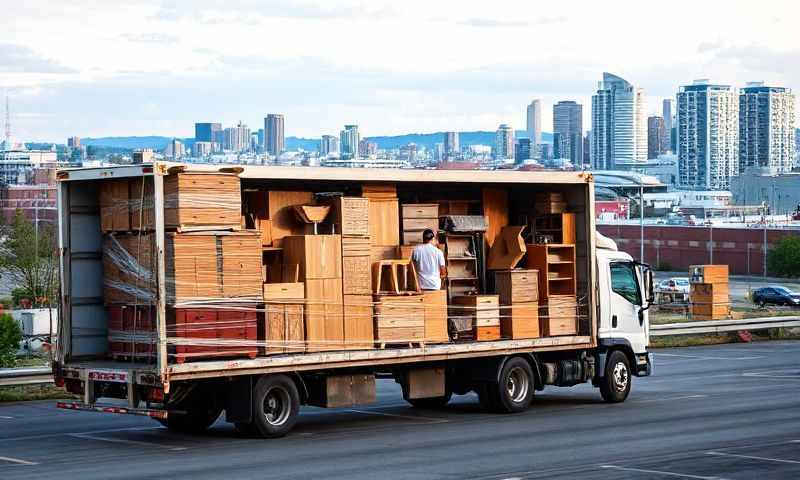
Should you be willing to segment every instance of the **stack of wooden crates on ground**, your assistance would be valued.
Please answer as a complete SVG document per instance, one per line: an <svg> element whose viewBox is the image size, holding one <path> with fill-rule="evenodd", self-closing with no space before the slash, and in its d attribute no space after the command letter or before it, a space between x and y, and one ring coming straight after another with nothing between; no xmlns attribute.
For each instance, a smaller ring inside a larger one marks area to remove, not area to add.
<svg viewBox="0 0 800 480"><path fill-rule="evenodd" d="M695 265L689 267L691 312L693 320L715 320L730 318L729 276L728 265Z"/></svg>

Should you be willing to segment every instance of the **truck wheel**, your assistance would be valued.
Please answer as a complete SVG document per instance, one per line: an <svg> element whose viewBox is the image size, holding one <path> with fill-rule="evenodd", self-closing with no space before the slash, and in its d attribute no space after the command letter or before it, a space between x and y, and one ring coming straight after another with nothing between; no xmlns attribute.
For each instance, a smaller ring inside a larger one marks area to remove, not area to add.
<svg viewBox="0 0 800 480"><path fill-rule="evenodd" d="M217 419L220 415L223 409L215 396L205 389L199 389L179 404L169 408L185 413L170 413L167 419L158 419L159 423L165 426L171 431L198 433L204 431L214 424Z"/></svg>
<svg viewBox="0 0 800 480"><path fill-rule="evenodd" d="M419 398L415 399L405 398L406 401L412 406L416 408L442 408L448 404L452 396L452 392L446 391L445 395L439 397Z"/></svg>
<svg viewBox="0 0 800 480"><path fill-rule="evenodd" d="M300 404L299 395L295 384L291 378L285 375L267 375L261 377L256 383L253 394L253 432L265 438L275 438L285 436L295 425L299 412Z"/></svg>
<svg viewBox="0 0 800 480"><path fill-rule="evenodd" d="M534 393L534 375L529 363L522 358L514 357L505 362L499 378L499 382L488 384L479 394L481 405L486 408L502 413L518 413L526 410L531 404Z"/></svg>
<svg viewBox="0 0 800 480"><path fill-rule="evenodd" d="M605 372L605 376L600 381L600 390L602 397L606 402L613 403L617 403L625 401L631 389L631 377L629 361L624 353L618 350L614 350L608 357Z"/></svg>

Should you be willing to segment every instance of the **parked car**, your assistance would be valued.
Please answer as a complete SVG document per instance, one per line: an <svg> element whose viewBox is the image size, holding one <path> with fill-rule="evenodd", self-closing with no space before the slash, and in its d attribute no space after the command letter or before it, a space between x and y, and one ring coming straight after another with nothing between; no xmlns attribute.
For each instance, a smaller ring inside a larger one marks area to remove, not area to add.
<svg viewBox="0 0 800 480"><path fill-rule="evenodd" d="M783 286L770 286L757 289L753 291L752 296L753 303L760 306L771 305L800 306L800 293L794 292Z"/></svg>
<svg viewBox="0 0 800 480"><path fill-rule="evenodd" d="M673 277L668 279L662 280L658 285L658 290L662 292L671 292L689 294L690 290L690 285L688 277Z"/></svg>

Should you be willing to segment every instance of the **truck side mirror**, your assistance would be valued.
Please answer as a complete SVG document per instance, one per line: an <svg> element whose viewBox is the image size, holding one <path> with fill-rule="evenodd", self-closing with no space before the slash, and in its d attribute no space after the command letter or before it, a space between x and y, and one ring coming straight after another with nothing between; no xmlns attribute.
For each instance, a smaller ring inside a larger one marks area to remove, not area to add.
<svg viewBox="0 0 800 480"><path fill-rule="evenodd" d="M654 303L654 293L653 270L646 266L644 268L644 276L646 300L646 309Z"/></svg>

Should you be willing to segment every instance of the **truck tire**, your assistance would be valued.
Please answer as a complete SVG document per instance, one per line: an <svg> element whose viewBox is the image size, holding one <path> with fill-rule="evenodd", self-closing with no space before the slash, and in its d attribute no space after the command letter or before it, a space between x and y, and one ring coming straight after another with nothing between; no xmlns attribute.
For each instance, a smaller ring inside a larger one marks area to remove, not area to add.
<svg viewBox="0 0 800 480"><path fill-rule="evenodd" d="M285 375L264 375L256 382L253 393L253 416L252 429L255 434L265 438L276 438L284 436L294 427L299 414L300 402L298 390L293 380Z"/></svg>
<svg viewBox="0 0 800 480"><path fill-rule="evenodd" d="M624 402L629 394L631 387L631 380L630 365L627 357L622 351L614 350L608 356L605 371L605 376L600 379L600 390L602 398L607 402L612 403L617 403Z"/></svg>
<svg viewBox="0 0 800 480"><path fill-rule="evenodd" d="M506 361L500 373L499 382L488 384L478 392L480 401L483 408L501 413L518 413L528 409L533 399L535 385L533 372L528 362L521 357L514 357Z"/></svg>
<svg viewBox="0 0 800 480"><path fill-rule="evenodd" d="M171 410L175 410L182 413L170 413L166 419L157 419L160 423L172 431L196 433L203 432L213 425L222 412L223 408L215 395L209 389L199 388L177 405L168 407Z"/></svg>
<svg viewBox="0 0 800 480"><path fill-rule="evenodd" d="M452 397L452 393L448 389L444 396L437 397L423 398L411 399L406 397L405 400L412 406L416 408L441 408L447 405Z"/></svg>

